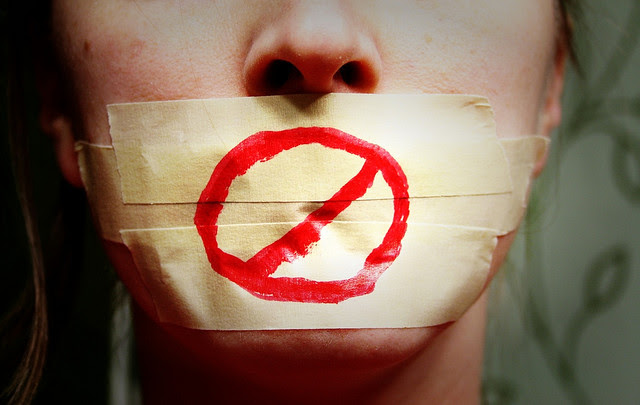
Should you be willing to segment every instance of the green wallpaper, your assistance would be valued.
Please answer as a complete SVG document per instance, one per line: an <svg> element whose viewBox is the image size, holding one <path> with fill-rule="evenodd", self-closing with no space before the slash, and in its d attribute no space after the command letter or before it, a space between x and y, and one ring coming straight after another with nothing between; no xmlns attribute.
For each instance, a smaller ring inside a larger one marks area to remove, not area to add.
<svg viewBox="0 0 640 405"><path fill-rule="evenodd" d="M507 265L493 287L492 308L487 336L485 374L485 404L639 404L640 397L640 256L640 1L581 2L583 14L577 28L578 53L581 73L572 68L567 77L563 124L554 137L553 151L549 165L537 185L529 214Z"/></svg>

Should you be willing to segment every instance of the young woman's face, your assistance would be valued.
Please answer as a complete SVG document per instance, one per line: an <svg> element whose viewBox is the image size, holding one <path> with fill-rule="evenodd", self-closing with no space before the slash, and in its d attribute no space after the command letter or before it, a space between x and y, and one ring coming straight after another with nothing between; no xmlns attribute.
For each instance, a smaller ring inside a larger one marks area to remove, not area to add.
<svg viewBox="0 0 640 405"><path fill-rule="evenodd" d="M69 93L70 106L44 102L43 127L54 133L63 173L73 183L80 184L72 144L73 137L101 144L111 144L105 105L122 102L264 95L283 93L325 92L410 93L459 93L487 95L494 109L499 137L509 137L548 132L558 122L562 61L557 46L558 29L553 0L478 0L474 1L400 0L274 0L270 1L204 0L107 0L97 1L53 0L53 35L64 76L60 83ZM303 346L308 359L336 354L365 362L383 353L394 362L414 352L427 342L432 329L390 330L258 332L206 332L169 328L172 334L196 350L215 347L258 359L266 353L299 356ZM131 257L125 246L106 242L107 251L136 302L145 311L152 315L150 298L135 274ZM492 275L499 266L513 236L501 237L494 258Z"/></svg>

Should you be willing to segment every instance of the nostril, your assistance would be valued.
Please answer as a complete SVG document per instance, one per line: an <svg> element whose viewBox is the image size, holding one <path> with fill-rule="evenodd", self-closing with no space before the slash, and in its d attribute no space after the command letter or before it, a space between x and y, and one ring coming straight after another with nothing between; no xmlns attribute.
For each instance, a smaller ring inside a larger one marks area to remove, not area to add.
<svg viewBox="0 0 640 405"><path fill-rule="evenodd" d="M361 64L357 62L348 62L339 69L337 73L346 85L352 87L356 87L360 86L363 78L363 70Z"/></svg>
<svg viewBox="0 0 640 405"><path fill-rule="evenodd" d="M282 88L288 82L292 82L303 77L302 76L301 72L290 62L278 59L269 63L269 64L265 70L264 77L264 83L268 89L274 91Z"/></svg>

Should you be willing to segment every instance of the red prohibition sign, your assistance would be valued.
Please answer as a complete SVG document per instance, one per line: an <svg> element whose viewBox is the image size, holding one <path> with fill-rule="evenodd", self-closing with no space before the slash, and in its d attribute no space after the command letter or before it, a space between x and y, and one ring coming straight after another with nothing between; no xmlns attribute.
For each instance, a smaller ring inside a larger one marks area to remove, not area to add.
<svg viewBox="0 0 640 405"><path fill-rule="evenodd" d="M194 222L201 237L211 266L219 274L237 284L255 296L267 300L318 303L336 303L372 292L378 279L400 254L402 239L406 233L409 211L408 186L406 177L397 161L383 148L336 129L324 127L300 127L281 131L262 131L248 137L227 153L216 166L207 185L201 194L194 218ZM246 173L248 169L258 162L265 162L282 152L302 145L317 143L329 148L338 149L362 157L365 161L361 170L327 201L279 239L261 250L248 260L244 261L220 249L217 240L218 225L217 221L234 179ZM307 255L314 244L319 241L322 228L332 222L335 217L370 188L379 171L393 192L395 216L381 244L368 255L362 268L351 278L342 280L320 281L299 277L269 277L284 262L292 262Z"/></svg>

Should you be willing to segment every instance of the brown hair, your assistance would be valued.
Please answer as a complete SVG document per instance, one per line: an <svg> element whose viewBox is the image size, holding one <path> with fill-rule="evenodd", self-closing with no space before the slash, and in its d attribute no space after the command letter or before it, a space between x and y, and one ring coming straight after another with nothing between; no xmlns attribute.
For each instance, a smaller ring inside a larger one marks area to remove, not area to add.
<svg viewBox="0 0 640 405"><path fill-rule="evenodd" d="M66 235L75 239L55 238L59 243L70 248L62 248L63 253L45 262L34 201L32 194L27 127L27 101L24 89L27 81L34 78L23 72L34 65L34 53L26 50L35 49L54 59L49 42L49 28L50 4L46 2L30 2L10 1L5 13L8 44L7 103L9 143L19 202L22 208L31 260L30 286L26 288L11 312L6 316L1 325L3 330L28 327L28 337L24 353L11 382L4 393L8 398L8 402L18 404L31 402L35 395L43 372L48 344L49 320L55 321L47 304L47 284L52 286L51 291L64 286L64 280L72 279L69 269L79 265L79 260L70 253L82 242L82 225L77 214L69 216L63 213L60 220ZM567 44L571 58L576 61L572 45L572 21L570 16L575 14L576 0L559 0L557 4L559 42ZM73 211L77 210L80 193L67 190L64 194L71 194ZM25 315L31 319L28 325L19 322ZM62 202L61 209L69 204ZM76 221L70 228L68 223Z"/></svg>
<svg viewBox="0 0 640 405"><path fill-rule="evenodd" d="M18 198L23 214L31 261L31 285L26 288L14 308L3 320L3 327L17 329L25 327L24 323L20 322L20 316L27 312L31 312L30 332L23 357L6 392L10 394L9 403L29 403L33 397L42 374L46 356L48 336L48 316L47 312L44 259L33 196L32 194L27 129L27 116L24 86L26 81L25 72L27 58L25 45L31 42L24 27L27 21L26 16L31 11L28 6L17 5L18 2L9 2L6 18L8 48L7 93L7 108L9 143ZM28 31L36 34L39 29L31 26Z"/></svg>
<svg viewBox="0 0 640 405"><path fill-rule="evenodd" d="M47 192L53 191L54 196L45 201L52 207L42 208L42 176L32 178L31 171L43 172L42 168L55 166L52 157L47 154L51 149L35 123L37 111L35 84L36 70L52 67L53 48L49 45L49 4L45 2L12 2L3 9L6 25L7 79L7 108L8 140L16 192L22 215L26 237L26 248L30 264L23 260L19 263L30 268L26 286L12 308L1 319L3 351L7 348L24 351L19 362L10 357L8 362L17 365L11 381L2 393L9 403L31 403L42 378L47 351L51 346L51 337L60 336L59 330L67 317L75 291L73 283L79 270L83 246L83 191L75 189L61 181L61 176L44 173L47 180L55 180L47 185ZM3 373L9 365L3 364ZM43 165L42 156L47 160Z"/></svg>

